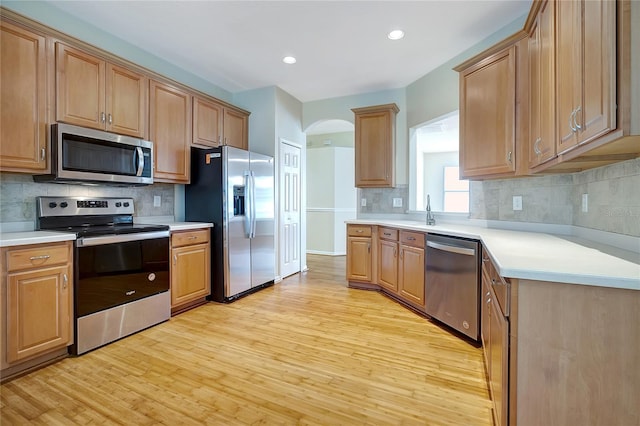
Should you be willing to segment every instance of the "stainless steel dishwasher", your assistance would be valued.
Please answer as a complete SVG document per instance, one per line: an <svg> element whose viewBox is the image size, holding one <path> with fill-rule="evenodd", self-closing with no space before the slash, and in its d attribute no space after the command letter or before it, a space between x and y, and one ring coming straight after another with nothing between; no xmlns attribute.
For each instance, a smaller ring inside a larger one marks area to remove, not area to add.
<svg viewBox="0 0 640 426"><path fill-rule="evenodd" d="M432 234L427 234L425 290L426 306L426 313L433 318L451 327L477 342L479 338L479 315L480 269L479 242L475 240Z"/></svg>

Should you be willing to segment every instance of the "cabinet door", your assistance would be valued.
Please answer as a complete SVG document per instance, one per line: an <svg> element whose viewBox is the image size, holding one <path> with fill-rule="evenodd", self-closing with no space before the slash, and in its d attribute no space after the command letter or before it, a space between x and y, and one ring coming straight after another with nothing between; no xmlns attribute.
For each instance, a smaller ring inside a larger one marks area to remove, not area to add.
<svg viewBox="0 0 640 426"><path fill-rule="evenodd" d="M556 156L555 125L555 47L555 10L553 1L545 1L541 6L529 40L529 71L530 93L529 122L529 167L535 167L551 159Z"/></svg>
<svg viewBox="0 0 640 426"><path fill-rule="evenodd" d="M224 123L223 127L224 131L224 144L236 147L242 149L248 149L248 119L247 115L241 112L232 110L225 108L224 111Z"/></svg>
<svg viewBox="0 0 640 426"><path fill-rule="evenodd" d="M371 243L371 238L363 237L348 237L347 242L347 279L350 280L370 282L372 278Z"/></svg>
<svg viewBox="0 0 640 426"><path fill-rule="evenodd" d="M378 283L390 290L397 292L398 288L398 242L379 240L378 259Z"/></svg>
<svg viewBox="0 0 640 426"><path fill-rule="evenodd" d="M579 144L588 142L606 133L615 128L616 86L615 64L616 44L616 2L608 1L573 1L557 1L557 125L558 153L564 152Z"/></svg>
<svg viewBox="0 0 640 426"><path fill-rule="evenodd" d="M495 424L499 426L507 424L508 388L508 355L509 335L508 324L505 317L504 317L496 300L493 297L491 301L490 328L490 382L491 392L494 408L494 414Z"/></svg>
<svg viewBox="0 0 640 426"><path fill-rule="evenodd" d="M461 76L460 99L460 156L463 178L488 175L511 174L515 173L515 124L516 102L516 46L512 46L489 57L463 72Z"/></svg>
<svg viewBox="0 0 640 426"><path fill-rule="evenodd" d="M56 117L58 121L99 129L105 129L106 120L105 105L105 61L60 43L56 43Z"/></svg>
<svg viewBox="0 0 640 426"><path fill-rule="evenodd" d="M7 362L11 363L35 356L54 349L65 347L71 342L72 298L72 288L70 268L66 266L54 267L7 274Z"/></svg>
<svg viewBox="0 0 640 426"><path fill-rule="evenodd" d="M399 279L399 292L400 296L421 307L425 307L425 282L424 278L425 272L425 266L424 249L402 245L400 247Z"/></svg>
<svg viewBox="0 0 640 426"><path fill-rule="evenodd" d="M44 37L5 22L1 22L0 51L0 85L2 89L0 112L0 171L46 171L47 124L46 57L45 37Z"/></svg>
<svg viewBox="0 0 640 426"><path fill-rule="evenodd" d="M155 160L155 169L154 180L161 182L186 183L189 179L191 128L191 96L177 88L154 81L150 81L150 139L154 142Z"/></svg>
<svg viewBox="0 0 640 426"><path fill-rule="evenodd" d="M222 144L223 112L223 106L203 99L198 97L193 97L193 137L192 144L210 147L216 147Z"/></svg>
<svg viewBox="0 0 640 426"><path fill-rule="evenodd" d="M491 310L491 303L490 280L483 270L482 279L482 287L481 310L481 336L485 367L487 375L487 377L491 378L490 359L490 332Z"/></svg>
<svg viewBox="0 0 640 426"><path fill-rule="evenodd" d="M197 299L205 297L210 294L211 287L209 261L210 261L210 248L209 244L197 244L199 245L185 246L172 249L171 286L171 304L173 308Z"/></svg>
<svg viewBox="0 0 640 426"><path fill-rule="evenodd" d="M146 138L147 107L147 93L148 81L144 76L122 67L106 63L106 109L107 117L106 130L116 133L142 138Z"/></svg>
<svg viewBox="0 0 640 426"><path fill-rule="evenodd" d="M395 173L394 169L395 161L395 118L397 110L385 108L378 111L364 112L356 112L355 117L355 187L393 187L395 182Z"/></svg>

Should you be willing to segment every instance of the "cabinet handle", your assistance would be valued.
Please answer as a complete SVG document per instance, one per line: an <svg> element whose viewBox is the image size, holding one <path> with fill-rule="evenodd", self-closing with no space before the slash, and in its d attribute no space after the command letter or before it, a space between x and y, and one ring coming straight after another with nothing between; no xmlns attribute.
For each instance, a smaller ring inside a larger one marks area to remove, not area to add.
<svg viewBox="0 0 640 426"><path fill-rule="evenodd" d="M482 262L486 263L487 262L489 261L489 258L482 257Z"/></svg>
<svg viewBox="0 0 640 426"><path fill-rule="evenodd" d="M394 246L394 257L398 256L397 255L397 250Z"/></svg>
<svg viewBox="0 0 640 426"><path fill-rule="evenodd" d="M198 237L196 236L189 236L188 239L191 240L195 239Z"/></svg>
<svg viewBox="0 0 640 426"><path fill-rule="evenodd" d="M106 119L106 116L104 112L101 112L100 119L102 123L105 123Z"/></svg>
<svg viewBox="0 0 640 426"><path fill-rule="evenodd" d="M537 138L533 146L534 152L536 155L540 155L542 153L538 147L541 141L541 138Z"/></svg>
<svg viewBox="0 0 640 426"><path fill-rule="evenodd" d="M369 254L371 250L371 245L369 242L367 246L368 252Z"/></svg>
<svg viewBox="0 0 640 426"><path fill-rule="evenodd" d="M361 229L356 230L357 233L361 233L364 231Z"/></svg>
<svg viewBox="0 0 640 426"><path fill-rule="evenodd" d="M400 250L399 257L402 261L403 258L403 251L405 250Z"/></svg>
<svg viewBox="0 0 640 426"><path fill-rule="evenodd" d="M512 151L509 151L507 155L507 158L508 162L512 162Z"/></svg>
<svg viewBox="0 0 640 426"><path fill-rule="evenodd" d="M50 257L50 255L40 255L38 256L34 256L30 257L31 262L32 261L37 260L49 259Z"/></svg>
<svg viewBox="0 0 640 426"><path fill-rule="evenodd" d="M573 116L573 121L575 129L574 131L581 130L582 128L582 126L578 124L577 119L577 113L581 111L581 106L578 106L576 110L574 111Z"/></svg>
<svg viewBox="0 0 640 426"><path fill-rule="evenodd" d="M414 241L417 239L414 237L407 237L407 240L410 241Z"/></svg>
<svg viewBox="0 0 640 426"><path fill-rule="evenodd" d="M67 274L63 274L63 289L66 289L67 288L68 280Z"/></svg>
<svg viewBox="0 0 640 426"><path fill-rule="evenodd" d="M108 122L110 125L114 123L113 122L112 114L108 114Z"/></svg>
<svg viewBox="0 0 640 426"><path fill-rule="evenodd" d="M173 262L175 266L177 262L177 255L174 254L173 258Z"/></svg>
<svg viewBox="0 0 640 426"><path fill-rule="evenodd" d="M41 161L45 161L46 157L46 150L45 148L41 148L41 149L40 153Z"/></svg>
<svg viewBox="0 0 640 426"><path fill-rule="evenodd" d="M573 123L576 112L575 108L571 113L569 119L569 126L573 133L577 131L576 127L574 127Z"/></svg>
<svg viewBox="0 0 640 426"><path fill-rule="evenodd" d="M218 142L217 140L218 145L221 145L222 141L221 142L221 137L219 134L218 138Z"/></svg>
<svg viewBox="0 0 640 426"><path fill-rule="evenodd" d="M384 235L387 236L391 236L391 233L384 232Z"/></svg>

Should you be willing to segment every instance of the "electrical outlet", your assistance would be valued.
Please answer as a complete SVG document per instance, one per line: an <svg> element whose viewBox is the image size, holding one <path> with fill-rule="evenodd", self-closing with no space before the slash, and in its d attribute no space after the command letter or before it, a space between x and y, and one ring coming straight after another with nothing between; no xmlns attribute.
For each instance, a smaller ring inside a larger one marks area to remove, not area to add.
<svg viewBox="0 0 640 426"><path fill-rule="evenodd" d="M522 210L522 196L513 196L513 209L514 211L518 211Z"/></svg>
<svg viewBox="0 0 640 426"><path fill-rule="evenodd" d="M153 198L153 206L156 207L160 207L161 205L161 196L157 195L156 194Z"/></svg>
<svg viewBox="0 0 640 426"><path fill-rule="evenodd" d="M361 198L361 207L366 207L367 203L367 202L366 198Z"/></svg>
<svg viewBox="0 0 640 426"><path fill-rule="evenodd" d="M402 207L402 198L393 198L393 207Z"/></svg>
<svg viewBox="0 0 640 426"><path fill-rule="evenodd" d="M582 194L582 212L587 213L588 211L588 194L586 193L584 194Z"/></svg>

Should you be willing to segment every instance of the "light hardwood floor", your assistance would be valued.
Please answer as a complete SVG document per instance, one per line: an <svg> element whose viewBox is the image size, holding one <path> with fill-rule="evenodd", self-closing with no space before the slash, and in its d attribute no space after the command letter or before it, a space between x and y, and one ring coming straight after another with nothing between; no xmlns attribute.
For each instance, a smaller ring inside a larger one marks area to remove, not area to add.
<svg viewBox="0 0 640 426"><path fill-rule="evenodd" d="M481 351L378 293L346 288L344 257L309 256L309 271L288 278L272 287L227 305L211 303L182 314L164 323L79 357L69 358L1 385L1 424L125 424L129 425L184 424L243 425L248 424L369 425L492 425L491 409L483 368Z"/></svg>

